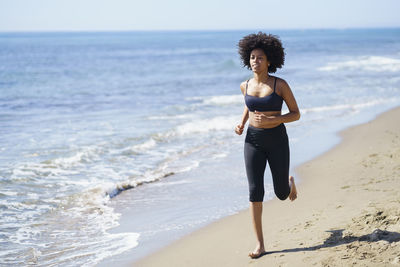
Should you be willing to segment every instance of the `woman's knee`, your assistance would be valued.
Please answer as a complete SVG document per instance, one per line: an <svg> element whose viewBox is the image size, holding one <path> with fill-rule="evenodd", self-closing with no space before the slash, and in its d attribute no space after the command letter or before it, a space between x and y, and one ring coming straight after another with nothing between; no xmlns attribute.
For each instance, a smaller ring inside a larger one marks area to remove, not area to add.
<svg viewBox="0 0 400 267"><path fill-rule="evenodd" d="M264 193L264 189L265 188L261 187L262 188L255 186L249 188L249 198L250 202L261 202L263 201Z"/></svg>
<svg viewBox="0 0 400 267"><path fill-rule="evenodd" d="M290 193L290 189L288 190L275 190L275 195L276 195L278 199L282 200L282 201L287 199Z"/></svg>

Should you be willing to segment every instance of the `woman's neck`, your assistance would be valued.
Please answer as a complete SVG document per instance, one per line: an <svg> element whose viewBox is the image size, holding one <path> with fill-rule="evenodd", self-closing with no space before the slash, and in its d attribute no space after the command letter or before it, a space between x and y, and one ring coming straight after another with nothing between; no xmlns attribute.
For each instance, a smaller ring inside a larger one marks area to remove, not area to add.
<svg viewBox="0 0 400 267"><path fill-rule="evenodd" d="M269 77L269 76L268 72L258 73L254 72L253 75L254 73L254 81L258 84L262 83L266 83Z"/></svg>

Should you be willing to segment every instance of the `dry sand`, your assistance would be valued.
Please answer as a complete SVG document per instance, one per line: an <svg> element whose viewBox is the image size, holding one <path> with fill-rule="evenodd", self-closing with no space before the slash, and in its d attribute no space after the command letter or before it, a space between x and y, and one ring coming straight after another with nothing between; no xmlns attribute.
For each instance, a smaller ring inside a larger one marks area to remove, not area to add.
<svg viewBox="0 0 400 267"><path fill-rule="evenodd" d="M340 134L343 139L339 145L323 155L299 167L296 171L302 182L298 186L298 198L295 202L274 200L264 203L263 224L267 254L259 259L250 259L247 255L255 246L255 237L252 228L249 212L245 211L218 221L186 237L138 262L131 264L135 266L208 266L353 266L400 266L400 107L379 116L371 122L348 129Z"/></svg>

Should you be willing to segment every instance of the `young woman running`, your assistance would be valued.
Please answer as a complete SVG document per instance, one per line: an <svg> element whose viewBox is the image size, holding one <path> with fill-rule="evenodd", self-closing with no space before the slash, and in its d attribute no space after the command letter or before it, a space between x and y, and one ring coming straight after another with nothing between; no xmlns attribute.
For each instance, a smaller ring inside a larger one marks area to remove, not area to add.
<svg viewBox="0 0 400 267"><path fill-rule="evenodd" d="M251 258L257 258L265 254L262 226L262 205L264 194L264 174L267 162L271 171L273 182L274 192L281 201L288 198L292 201L298 198L293 176L289 176L289 143L284 123L294 122L300 118L300 113L294 96L288 84L283 79L269 75L284 65L284 49L278 37L259 32L258 34L250 34L241 39L239 43L239 52L243 65L253 71L253 78L241 83L240 87L245 99L245 105L241 121L234 130L238 135L242 134L245 125L248 119L249 123L245 140L244 151L245 164L249 187L249 193L250 207L253 224L257 239L257 245L253 252L248 253ZM284 115L280 113L284 101L290 111Z"/></svg>

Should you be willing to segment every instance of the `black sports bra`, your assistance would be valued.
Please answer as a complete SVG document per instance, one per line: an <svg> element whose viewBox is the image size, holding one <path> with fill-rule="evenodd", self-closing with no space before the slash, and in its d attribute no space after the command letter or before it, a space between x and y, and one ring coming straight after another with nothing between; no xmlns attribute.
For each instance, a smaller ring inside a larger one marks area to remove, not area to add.
<svg viewBox="0 0 400 267"><path fill-rule="evenodd" d="M245 98L245 102L249 110L253 112L256 111L281 111L283 102L283 98L277 94L276 93L276 82L277 78L275 77L274 85L274 89L273 93L263 97L252 96L247 94L248 83L249 81L248 79L246 85Z"/></svg>

